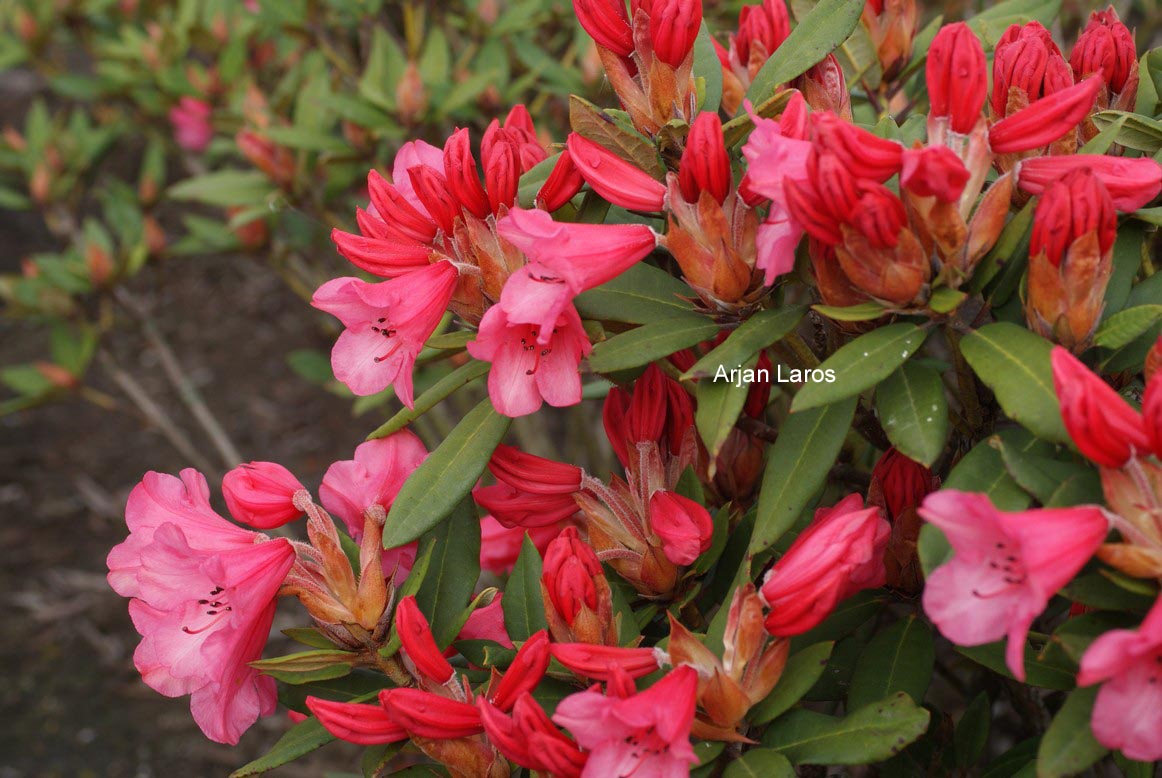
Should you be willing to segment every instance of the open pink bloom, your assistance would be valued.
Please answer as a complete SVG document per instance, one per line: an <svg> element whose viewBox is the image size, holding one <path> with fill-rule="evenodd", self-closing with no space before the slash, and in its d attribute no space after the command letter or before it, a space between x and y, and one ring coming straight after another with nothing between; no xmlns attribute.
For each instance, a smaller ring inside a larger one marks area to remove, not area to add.
<svg viewBox="0 0 1162 778"><path fill-rule="evenodd" d="M692 667L684 666L674 670L647 690L624 699L603 695L596 688L574 694L561 701L552 718L554 722L570 730L581 747L591 752L582 774L582 778L602 778L633 775L637 778L681 778L688 775L690 766L698 761L689 740L695 710L698 676Z"/></svg>
<svg viewBox="0 0 1162 778"><path fill-rule="evenodd" d="M211 107L205 101L186 96L181 98L176 106L172 107L169 112L169 118L174 130L175 139L178 145L191 152L200 153L208 146L213 136L213 130L210 124Z"/></svg>
<svg viewBox="0 0 1162 778"><path fill-rule="evenodd" d="M458 273L451 263L442 261L388 281L372 284L353 277L341 277L327 282L315 292L311 305L338 317L345 327L332 352L332 366L335 376L355 394L363 396L375 394L393 384L400 401L413 408L412 369L417 355L440 321L455 290Z"/></svg>
<svg viewBox="0 0 1162 778"><path fill-rule="evenodd" d="M841 601L862 590L883 585L887 579L883 557L890 534L890 526L875 507L864 509L861 495L853 493L832 507L817 510L813 520L766 575L760 591L763 600L771 609L765 620L766 631L778 637L789 637L803 633L821 623Z"/></svg>
<svg viewBox="0 0 1162 778"><path fill-rule="evenodd" d="M1154 605L1137 630L1113 630L1102 635L1089 646L1081 661L1078 684L1084 687L1105 681L1098 693L1091 720L1092 730L1098 741L1109 748L1120 750L1129 759L1150 762L1162 759L1162 597Z"/></svg>
<svg viewBox="0 0 1162 778"><path fill-rule="evenodd" d="M404 482L428 455L424 445L414 433L404 430L387 437L364 442L356 448L353 459L335 462L326 471L319 490L320 500L327 511L343 520L349 535L357 540L362 536L366 513L370 510L387 512ZM409 572L415 560L416 542L385 551L383 559L384 572L390 576L398 566L400 579Z"/></svg>
<svg viewBox="0 0 1162 778"><path fill-rule="evenodd" d="M1041 613L1052 596L1074 576L1099 548L1110 527L1100 508L1091 506L1006 512L998 510L986 495L945 490L928 495L918 512L922 518L943 530L955 554L928 577L923 595L924 611L948 639L959 645L976 646L1008 637L1006 663L1016 679L1024 680L1024 641L1034 619Z"/></svg>
<svg viewBox="0 0 1162 778"><path fill-rule="evenodd" d="M1062 417L1067 431L1082 454L1101 466L1113 468L1122 466L1136 453L1146 453L1151 446L1141 415L1097 375L1092 372L1066 349L1059 346L1053 349L1051 357L1055 389L1059 399Z"/></svg>
<svg viewBox="0 0 1162 778"><path fill-rule="evenodd" d="M540 342L538 326L526 323L513 323L502 306L493 306L483 316L476 339L468 344L468 351L473 357L493 363L488 380L489 393L495 410L507 416L517 417L536 412L544 401L557 408L580 403L582 390L578 364L592 349L575 308L570 304L564 308L551 332L547 343Z"/></svg>
<svg viewBox="0 0 1162 778"><path fill-rule="evenodd" d="M133 657L145 683L166 696L191 695L191 711L199 727L213 741L234 744L259 716L273 713L276 702L274 682L248 665L260 657L269 635L277 594L296 557L287 539L275 539L238 527L215 515L209 505L206 480L194 470L185 470L179 478L149 472L131 494L125 513L131 536L109 553L109 584L122 595L131 596L129 612L142 639Z"/></svg>
<svg viewBox="0 0 1162 778"><path fill-rule="evenodd" d="M231 515L238 520L260 529L269 529L283 525L302 516L303 512L293 505L294 494L306 489L284 466L270 462L250 462L233 469L224 476L222 486L223 494Z"/></svg>
<svg viewBox="0 0 1162 778"><path fill-rule="evenodd" d="M705 507L690 499L671 491L657 490L649 499L649 526L651 531L661 539L663 552L668 560L677 565L690 565L710 547L714 528L713 520Z"/></svg>
<svg viewBox="0 0 1162 778"><path fill-rule="evenodd" d="M497 233L527 255L530 262L508 278L502 293L500 305L505 311L509 325L520 323L538 325L537 341L543 345L548 344L563 313L576 295L612 280L651 252L657 244L657 236L647 225L601 225L555 222L545 211L514 208L498 224Z"/></svg>

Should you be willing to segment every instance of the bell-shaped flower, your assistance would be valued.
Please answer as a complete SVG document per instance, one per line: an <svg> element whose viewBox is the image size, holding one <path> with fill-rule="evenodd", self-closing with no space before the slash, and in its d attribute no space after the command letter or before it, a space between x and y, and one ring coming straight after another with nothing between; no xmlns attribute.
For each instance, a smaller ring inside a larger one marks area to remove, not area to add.
<svg viewBox="0 0 1162 778"><path fill-rule="evenodd" d="M581 381L577 366L592 348L575 308L568 304L559 317L547 343L541 343L536 324L512 323L502 306L494 306L485 313L475 339L468 344L468 351L475 358L493 363L488 380L489 394L493 405L499 413L512 417L524 416L539 410L544 401L557 408L575 405L581 401Z"/></svg>
<svg viewBox="0 0 1162 778"><path fill-rule="evenodd" d="M771 610L764 622L768 633L780 637L791 637L803 633L822 622L842 600L862 590L882 586L886 579L883 555L890 533L890 526L876 507L864 509L860 495L850 495L834 506L817 510L813 520L766 575L759 593Z"/></svg>
<svg viewBox="0 0 1162 778"><path fill-rule="evenodd" d="M580 746L590 753L581 777L590 778L624 775L650 776L654 778L679 778L688 775L690 766L698 761L689 740L696 706L697 672L692 667L679 667L646 690L625 698L604 695L594 689L571 695L559 703L551 720L571 731Z"/></svg>
<svg viewBox="0 0 1162 778"><path fill-rule="evenodd" d="M1081 660L1077 684L1084 686L1103 683L1097 695L1091 718L1091 727L1095 737L1104 746L1121 752L1129 759L1150 763L1162 759L1162 663L1162 599L1158 599L1137 630L1118 629L1105 632L1089 645Z"/></svg>
<svg viewBox="0 0 1162 778"><path fill-rule="evenodd" d="M223 493L228 509L234 518L258 529L269 529L283 525L302 516L303 512L294 505L294 495L306 489L284 466L270 462L250 462L233 469L224 476L222 486Z"/></svg>
<svg viewBox="0 0 1162 778"><path fill-rule="evenodd" d="M713 520L706 508L693 500L668 490L658 490L651 495L649 503L649 528L661 541L663 553L675 565L690 565L703 553L709 549L714 529Z"/></svg>
<svg viewBox="0 0 1162 778"><path fill-rule="evenodd" d="M1033 622L1052 598L1085 564L1099 548L1110 527L1100 507L1091 506L1006 512L998 510L986 495L944 489L928 496L919 511L920 516L944 532L954 552L952 558L927 577L923 598L924 610L946 638L959 645L976 646L1007 637L1006 664L1017 680L1025 680L1024 655L1026 636Z"/></svg>
<svg viewBox="0 0 1162 778"><path fill-rule="evenodd" d="M416 357L444 314L455 290L458 273L450 262L441 261L386 282L371 284L356 278L344 277L328 281L315 292L311 305L337 317L345 327L332 352L332 367L336 378L359 396L375 394L393 385L400 400L409 407L413 407L412 371Z"/></svg>

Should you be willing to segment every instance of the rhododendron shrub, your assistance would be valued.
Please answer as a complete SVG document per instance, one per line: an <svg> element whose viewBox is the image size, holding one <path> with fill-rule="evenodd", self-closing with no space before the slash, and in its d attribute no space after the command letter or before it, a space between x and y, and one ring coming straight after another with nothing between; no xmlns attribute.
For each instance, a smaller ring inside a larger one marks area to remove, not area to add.
<svg viewBox="0 0 1162 778"><path fill-rule="evenodd" d="M203 476L146 474L125 509L130 536L109 555L109 584L127 598L141 641L134 660L147 684L168 696L189 696L194 719L210 739L234 744L255 720L285 705L296 724L245 776L274 768L336 739L365 747L365 775L439 765L453 776L543 775L576 778L817 774L814 767L873 765L875 774L1150 774L1162 748L1162 287L1155 272L1154 227L1162 222L1158 73L1114 8L1094 12L1075 38L1061 39L1052 8L1010 1L958 22L916 4L827 0L809 8L764 0L727 19L696 0L574 0L571 10L610 86L604 105L572 98L567 132L556 132L521 104L503 111L480 133L458 128L442 142L411 138L368 171L366 198L331 235L349 270L318 285L310 303L339 322L331 358L334 377L357 396L393 394L398 410L321 477L268 462L238 463L220 487L235 524L214 512ZM278 596L300 617L291 654L265 649ZM184 101L171 114L181 144L200 145L205 111ZM445 400L459 412L456 424L436 437L419 421Z"/></svg>

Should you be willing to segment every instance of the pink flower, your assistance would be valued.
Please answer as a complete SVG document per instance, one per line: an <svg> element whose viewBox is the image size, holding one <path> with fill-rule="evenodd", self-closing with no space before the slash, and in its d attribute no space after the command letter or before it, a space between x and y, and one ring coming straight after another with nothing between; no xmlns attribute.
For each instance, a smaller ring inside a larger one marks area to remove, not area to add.
<svg viewBox="0 0 1162 778"><path fill-rule="evenodd" d="M419 673L438 684L447 684L454 675L453 669L441 652L436 643L429 623L418 607L414 595L409 595L400 601L394 614L396 631L400 639L403 651L410 664Z"/></svg>
<svg viewBox="0 0 1162 778"><path fill-rule="evenodd" d="M333 463L326 472L319 490L320 500L327 511L342 519L350 536L358 540L362 536L366 514L370 511L382 511L385 516L404 482L427 456L427 451L418 437L405 429L388 437L365 442L356 448L353 459ZM384 572L390 576L398 566L400 581L409 572L415 560L416 546L415 542L386 551L383 557Z"/></svg>
<svg viewBox="0 0 1162 778"><path fill-rule="evenodd" d="M574 694L561 701L552 718L554 722L570 730L581 747L591 752L581 778L602 778L631 775L643 778L680 778L688 775L690 766L698 761L689 740L695 709L698 678L694 668L686 666L676 669L648 689L624 699L604 695L595 689Z"/></svg>
<svg viewBox="0 0 1162 778"><path fill-rule="evenodd" d="M503 592L498 592L490 604L475 609L465 622L457 636L456 640L489 640L507 648L512 648L513 644L508 634L504 623L503 604Z"/></svg>
<svg viewBox="0 0 1162 778"><path fill-rule="evenodd" d="M803 633L821 623L841 601L862 590L884 585L886 578L883 556L890 534L890 525L875 507L864 509L862 497L853 493L832 507L817 510L813 520L767 574L760 591L763 600L771 609L765 621L767 632L778 637L789 637Z"/></svg>
<svg viewBox="0 0 1162 778"><path fill-rule="evenodd" d="M399 742L408 739L407 731L392 721L383 707L378 704L365 704L349 703L327 700L308 695L305 700L308 708L330 734L344 741L367 746Z"/></svg>
<svg viewBox="0 0 1162 778"><path fill-rule="evenodd" d="M568 304L563 310L551 332L547 343L540 343L537 325L525 323L512 323L502 306L493 306L484 314L476 339L468 344L468 351L473 357L493 363L488 380L489 393L496 411L507 416L518 417L538 411L544 401L555 407L566 407L580 402L582 390L578 364L592 349L575 308Z"/></svg>
<svg viewBox="0 0 1162 778"><path fill-rule="evenodd" d="M567 139L567 151L583 178L598 195L615 205L631 210L658 211L662 209L666 192L666 186L638 167L623 159L596 142L574 132Z"/></svg>
<svg viewBox="0 0 1162 778"><path fill-rule="evenodd" d="M260 529L269 529L283 525L302 516L303 512L293 505L294 494L306 489L284 466L270 462L250 462L233 469L224 476L222 486L223 494L231 515L238 520Z"/></svg>
<svg viewBox="0 0 1162 778"><path fill-rule="evenodd" d="M1087 168L1104 184L1116 209L1123 212L1132 212L1142 207L1155 198L1162 189L1162 165L1148 157L1128 158L1089 154L1038 156L1019 162L1018 184L1022 190L1031 194L1039 195L1074 169Z"/></svg>
<svg viewBox="0 0 1162 778"><path fill-rule="evenodd" d="M1055 388L1060 404L1062 417L1067 431L1081 453L1102 467L1119 468L1137 453L1143 454L1149 450L1150 442L1140 413L1134 409L1112 388L1064 348L1058 346L1051 351L1051 361Z"/></svg>
<svg viewBox="0 0 1162 778"><path fill-rule="evenodd" d="M332 366L335 376L355 394L363 396L375 394L393 384L400 401L413 408L412 368L416 357L442 317L455 289L458 273L451 263L441 261L389 281L372 284L350 276L333 279L319 288L312 299L312 305L339 318L346 329L340 336L332 352Z"/></svg>
<svg viewBox="0 0 1162 778"><path fill-rule="evenodd" d="M657 235L646 225L598 225L554 222L545 211L514 208L498 224L497 233L527 255L530 262L509 278L502 292L500 305L505 311L509 325L520 323L537 325L539 329L537 340L542 345L548 344L562 315L575 296L615 278L653 250L657 242Z"/></svg>
<svg viewBox="0 0 1162 778"><path fill-rule="evenodd" d="M487 467L499 482L492 486L478 487L473 490L473 496L477 503L506 527L533 527L554 526L577 513L577 505L573 497L581 488L583 471L576 466L550 460L523 452L513 447L501 444L494 452Z"/></svg>
<svg viewBox="0 0 1162 778"><path fill-rule="evenodd" d="M213 130L210 124L211 107L205 101L186 96L180 99L177 105L170 109L169 118L173 127L176 142L186 150L197 153L203 152L213 138Z"/></svg>
<svg viewBox="0 0 1162 778"><path fill-rule="evenodd" d="M167 696L191 695L191 710L198 726L213 741L234 744L259 716L272 714L276 705L275 684L248 665L260 657L268 638L278 592L295 559L295 553L289 542L237 527L216 515L209 506L206 480L194 470L184 470L179 478L149 472L131 494L125 512L131 536L112 550L108 558L110 584L119 594L132 597L128 610L142 639L134 655L135 664L148 686Z"/></svg>
<svg viewBox="0 0 1162 778"><path fill-rule="evenodd" d="M1078 572L1100 546L1110 527L1100 508L1089 506L1009 512L998 511L986 495L944 490L928 495L918 513L945 533L954 551L953 557L928 577L923 596L924 610L945 636L957 645L975 646L1008 637L1006 661L1015 678L1023 681L1025 637L1034 619L1042 612L1051 597Z"/></svg>
<svg viewBox="0 0 1162 778"><path fill-rule="evenodd" d="M485 516L481 521L481 544L480 563L482 568L497 575L502 575L510 572L518 557L526 531L538 550L543 552L545 548L560 532L560 525L556 523L532 528L516 527L510 528L503 525L492 516Z"/></svg>
<svg viewBox="0 0 1162 778"><path fill-rule="evenodd" d="M1137 630L1112 630L1098 637L1082 657L1078 684L1084 687L1105 681L1098 693L1091 720L1092 730L1098 741L1109 748L1120 750L1129 759L1150 762L1162 759L1162 623L1162 598L1159 598Z"/></svg>
<svg viewBox="0 0 1162 778"><path fill-rule="evenodd" d="M674 492L659 490L652 494L649 501L649 526L651 531L661 539L663 552L668 560L677 565L690 565L710 547L713 533L713 521L706 508L694 501Z"/></svg>

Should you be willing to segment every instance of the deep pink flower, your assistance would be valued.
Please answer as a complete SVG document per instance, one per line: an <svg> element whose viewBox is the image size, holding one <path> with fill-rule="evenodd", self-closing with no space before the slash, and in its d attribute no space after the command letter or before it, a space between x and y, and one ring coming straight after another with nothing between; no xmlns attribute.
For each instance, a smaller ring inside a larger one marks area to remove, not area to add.
<svg viewBox="0 0 1162 778"><path fill-rule="evenodd" d="M279 464L270 462L250 462L233 469L224 476L222 486L223 493L228 509L234 518L251 526L261 529L269 529L283 525L302 516L303 512L293 505L294 494L305 489L289 470Z"/></svg>
<svg viewBox="0 0 1162 778"><path fill-rule="evenodd" d="M1155 603L1137 630L1112 630L1100 636L1091 644L1082 658L1077 682L1082 687L1105 681L1098 693L1091 720L1092 730L1098 741L1109 748L1119 750L1130 759L1147 762L1162 759L1162 638L1162 597Z"/></svg>
<svg viewBox="0 0 1162 778"><path fill-rule="evenodd" d="M497 643L506 648L512 648L513 644L508 634L504 623L503 602L503 592L498 592L489 604L475 609L467 619L457 636L456 640L487 640Z"/></svg>
<svg viewBox="0 0 1162 778"><path fill-rule="evenodd" d="M506 574L511 570L519 555L526 532L538 550L542 551L560 533L560 526L556 524L529 528L504 526L492 516L485 516L481 521L481 547L480 562L483 569L498 575Z"/></svg>
<svg viewBox="0 0 1162 778"><path fill-rule="evenodd" d="M1025 637L1034 619L1041 613L1052 596L1074 576L1099 548L1110 525L1100 509L1092 506L1007 512L998 510L986 495L945 490L928 495L918 513L944 532L955 555L928 577L923 595L924 610L944 635L958 645L976 646L1007 637L1006 663L1016 679L1024 680Z"/></svg>
<svg viewBox="0 0 1162 778"><path fill-rule="evenodd" d="M638 167L623 159L596 142L574 132L569 135L567 142L567 151L581 175L594 191L610 203L626 209L645 211L661 211L666 193L666 186Z"/></svg>
<svg viewBox="0 0 1162 778"><path fill-rule="evenodd" d="M355 394L363 396L377 393L393 385L400 400L409 407L413 407L412 369L417 355L440 321L455 290L458 273L451 263L441 261L389 281L372 284L353 277L341 277L327 282L315 292L311 305L338 317L345 327L332 352L332 366L335 376Z"/></svg>
<svg viewBox="0 0 1162 778"><path fill-rule="evenodd" d="M174 130L175 141L182 147L191 152L200 153L208 146L213 136L213 129L210 124L211 107L205 101L186 96L181 98L178 103L169 110L169 118Z"/></svg>
<svg viewBox="0 0 1162 778"><path fill-rule="evenodd" d="M588 755L573 741L557 729L531 694L526 692L517 698L510 718L483 698L478 699L482 722L489 740L498 751L513 763L560 778L580 778Z"/></svg>
<svg viewBox="0 0 1162 778"><path fill-rule="evenodd" d="M149 472L131 494L125 513L131 536L109 553L109 584L121 595L132 597L128 610L142 639L133 657L145 683L166 696L191 695L191 711L200 728L213 741L234 744L259 716L273 713L276 703L274 682L248 665L260 657L269 635L277 594L295 559L290 542L240 528L217 516L209 506L206 480L194 470L185 470L179 478Z"/></svg>
<svg viewBox="0 0 1162 778"><path fill-rule="evenodd" d="M539 326L538 342L545 346L552 338L553 330L566 308L576 295L613 279L650 253L656 246L658 236L646 225L599 225L555 222L545 211L514 208L498 224L498 234L526 254L530 262L511 276L503 289L500 304L504 309L509 323L525 323Z"/></svg>
<svg viewBox="0 0 1162 778"><path fill-rule="evenodd" d="M473 357L493 363L488 380L489 394L496 411L507 416L517 417L536 412L544 401L557 408L580 403L582 390L578 367L582 358L588 355L592 348L575 308L568 304L563 310L551 332L547 343L541 343L537 326L525 323L511 323L503 306L494 306L486 312L480 324L476 339L468 344L468 351Z"/></svg>
<svg viewBox="0 0 1162 778"><path fill-rule="evenodd" d="M477 503L505 526L530 528L554 525L574 515L578 509L572 495L580 490L583 473L580 468L522 452L517 448L501 444L494 452L488 466L490 471L497 479L497 485L474 488L473 496Z"/></svg>
<svg viewBox="0 0 1162 778"><path fill-rule="evenodd" d="M660 649L646 647L630 648L582 643L553 643L550 649L553 657L563 665L577 674L597 680L608 681L618 674L634 678L639 678L658 670L665 655Z"/></svg>
<svg viewBox="0 0 1162 778"><path fill-rule="evenodd" d="M453 677L454 671L437 646L428 621L420 611L413 594L400 600L395 612L395 626L405 655L419 673L438 684L445 684Z"/></svg>
<svg viewBox="0 0 1162 778"><path fill-rule="evenodd" d="M778 637L789 637L803 633L821 623L841 601L862 590L884 585L886 578L883 556L890 534L890 525L875 507L864 509L862 497L853 493L832 507L817 510L813 520L766 575L760 591L763 600L771 609L765 621L767 632Z"/></svg>
<svg viewBox="0 0 1162 778"><path fill-rule="evenodd" d="M306 696L306 706L329 733L344 741L367 746L399 742L408 738L407 731L390 719L382 706L378 704L347 703Z"/></svg>
<svg viewBox="0 0 1162 778"><path fill-rule="evenodd" d="M648 689L624 699L604 695L595 689L574 694L561 701L552 718L554 722L570 730L581 747L591 752L582 774L583 778L603 778L629 775L653 778L681 778L688 775L690 766L698 761L689 740L695 711L698 676L693 667L685 666L676 669Z"/></svg>
<svg viewBox="0 0 1162 778"><path fill-rule="evenodd" d="M350 536L358 540L362 535L367 512L373 509L386 514L404 482L427 456L427 451L418 437L410 431L403 430L390 436L365 442L356 447L353 459L334 462L326 471L319 490L320 501L329 512L342 520ZM415 542L386 551L383 557L384 572L390 576L399 567L398 579L403 580L415 561L416 547Z"/></svg>
<svg viewBox="0 0 1162 778"><path fill-rule="evenodd" d="M1142 416L1107 384L1064 348L1057 346L1051 354L1054 383L1066 429L1082 454L1103 467L1117 468L1126 463L1136 452L1144 455L1150 448L1150 442L1144 427Z"/></svg>
<svg viewBox="0 0 1162 778"><path fill-rule="evenodd" d="M677 565L690 565L703 553L709 549L714 529L713 520L705 507L690 499L671 491L659 490L651 495L649 503L649 529L661 539L663 552L668 560Z"/></svg>

